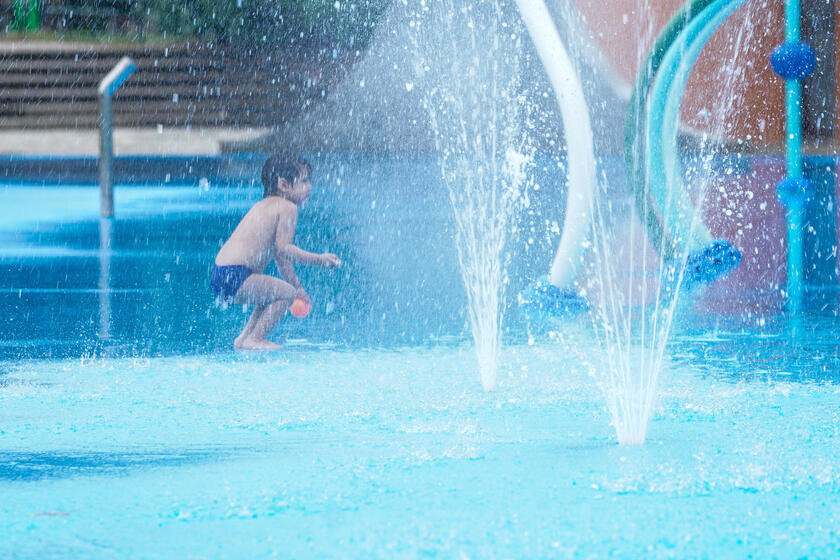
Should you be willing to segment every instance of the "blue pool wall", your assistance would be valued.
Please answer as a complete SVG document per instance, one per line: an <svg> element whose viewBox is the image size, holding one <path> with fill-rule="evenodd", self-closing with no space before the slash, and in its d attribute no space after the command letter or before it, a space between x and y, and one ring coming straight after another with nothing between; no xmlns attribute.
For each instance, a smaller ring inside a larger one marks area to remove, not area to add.
<svg viewBox="0 0 840 560"><path fill-rule="evenodd" d="M179 353L230 348L230 340L247 316L246 309L221 309L215 305L206 285L214 254L262 190L255 182L265 157L262 153L211 157L118 157L117 216L113 223L109 278L113 327L111 341L97 339L101 255L98 250L100 226L94 201L86 217L41 224L6 233L6 242L40 249L0 253L0 304L9 311L0 323L0 335L7 342L0 350L6 356L76 355L107 350L119 353ZM299 266L300 278L314 299L314 312L306 321L283 320L274 336L355 345L415 344L467 337L464 290L457 258L453 213L433 155L313 154L315 193L300 217L296 242L307 250L336 252L346 264L335 272ZM507 247L510 275L505 294L507 336L521 336L525 325L516 308L516 295L537 276L545 274L559 239L557 225L562 225L565 202L564 158L543 156L536 160L535 179L538 185ZM37 201L39 185L50 185L54 193L71 192L70 179L85 185L95 195L96 158L14 158L0 172L7 184L30 190ZM832 217L837 209L824 199L820 207L824 220L821 263L832 283L828 298L836 300L836 231ZM773 185L774 158L740 158L720 159L716 165L733 168L733 183L751 178L757 168L773 168L756 176L759 183ZM185 201L156 207L153 202L120 213L120 194L134 192L139 201L148 188L189 194ZM600 161L616 200L628 199L620 157ZM722 284L710 293L727 301L734 286ZM828 198L834 181L832 172L823 183ZM208 193L194 195L203 178ZM751 284L752 277L732 275L741 283ZM16 213L27 213L23 207L11 209Z"/></svg>
<svg viewBox="0 0 840 560"><path fill-rule="evenodd" d="M9 342L0 349L5 356L53 356L100 352L165 354L226 349L248 314L241 308L222 309L214 304L207 285L214 255L250 205L261 197L261 187L255 183L265 155L209 158L131 158L120 163L115 194L118 212L111 226L110 285L111 341L97 340L100 269L98 208L92 207L86 217L29 225L6 235L6 241L28 249L0 257L0 302L10 312L1 322L0 335ZM465 298L455 244L454 221L446 188L441 182L435 157L316 154L307 157L313 162L315 191L299 220L296 242L306 250L337 252L346 264L334 271L298 266L299 277L313 298L314 311L305 321L283 320L274 337L357 345L392 345L461 340L467 336ZM546 272L557 238L544 235L547 216L561 224L565 195L561 160L546 158L537 174L542 187L510 242L506 255L514 271L506 288L506 326L519 329L515 295L535 276ZM17 167L16 176L7 167L6 182L24 192L21 205L37 203L40 186L52 196L75 196L80 187L68 184L70 179L85 184L94 203L96 174L90 160L78 158L16 158L31 167ZM153 202L141 203L145 188L189 194L186 200L155 207ZM121 197L140 200L121 213ZM197 195L200 180L206 179L207 194ZM169 169L169 184L159 177Z"/></svg>

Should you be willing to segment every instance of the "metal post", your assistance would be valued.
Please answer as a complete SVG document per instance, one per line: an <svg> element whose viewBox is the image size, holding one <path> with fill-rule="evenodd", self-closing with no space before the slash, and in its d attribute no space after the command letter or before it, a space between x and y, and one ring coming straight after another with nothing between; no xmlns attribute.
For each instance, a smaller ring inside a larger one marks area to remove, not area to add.
<svg viewBox="0 0 840 560"><path fill-rule="evenodd" d="M112 112L112 97L103 94L100 98L100 147L99 170L100 196L100 215L105 218L114 216L113 197L113 150L112 127L113 116Z"/></svg>
<svg viewBox="0 0 840 560"><path fill-rule="evenodd" d="M99 177L100 187L100 213L102 217L112 217L114 213L113 192L113 113L112 100L115 92L136 69L134 62L128 57L123 57L118 63L99 84L100 113L99 117L100 135Z"/></svg>
<svg viewBox="0 0 840 560"><path fill-rule="evenodd" d="M99 323L98 338L102 341L106 342L110 340L111 336L112 317L111 308L110 275L111 262L112 228L113 220L101 217L99 227L100 240L99 251L99 259L100 271L98 284L99 298Z"/></svg>
<svg viewBox="0 0 840 560"><path fill-rule="evenodd" d="M800 0L786 0L786 11L785 42L774 49L771 61L774 71L786 81L786 156L787 177L777 185L777 194L786 207L788 252L787 257L787 306L790 313L796 315L801 307L804 293L803 270L803 230L806 204L813 194L813 187L802 174L802 92L801 81L813 72L816 62L816 56L810 46L800 41L800 30L801 20Z"/></svg>

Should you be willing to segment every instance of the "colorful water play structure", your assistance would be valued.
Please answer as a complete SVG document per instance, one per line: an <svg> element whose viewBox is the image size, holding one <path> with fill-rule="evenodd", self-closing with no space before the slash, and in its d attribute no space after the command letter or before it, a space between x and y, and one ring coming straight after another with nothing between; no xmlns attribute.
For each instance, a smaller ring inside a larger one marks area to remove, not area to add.
<svg viewBox="0 0 840 560"><path fill-rule="evenodd" d="M624 156L628 183L633 193L636 208L650 242L665 266L670 268L687 285L713 281L738 266L742 255L730 239L715 239L692 199L692 191L684 183L683 161L678 148L678 135L690 102L696 110L697 84L690 86L690 78L700 64L708 75L709 59L719 56L705 47L722 40L720 31L728 21L743 18L746 0L692 0L679 7L656 35L637 71L629 101L625 127ZM785 42L773 50L772 69L785 80L785 143L787 176L777 186L777 193L785 208L787 227L785 296L789 310L798 310L803 296L803 223L806 204L813 195L813 187L802 173L802 105L801 80L814 71L815 52L799 39L800 13L799 0L786 1ZM581 212L576 206L583 193L590 193L570 171L582 167L577 158L585 157L577 140L569 143L569 201L563 233L549 276L538 279L519 298L523 307L567 312L574 297L572 284L580 254L569 250L569 245L582 243L590 212ZM751 135L752 125L727 118L725 131L692 129L699 135L723 143L753 139L763 145L773 144L777 117L757 119L764 134ZM564 105L563 93L580 81L573 68L563 68L562 79L551 77L560 105ZM568 109L562 111L566 137L581 138L576 122L589 115L579 109L573 118L566 118ZM562 62L540 55L550 74L561 72ZM538 51L547 34L527 25ZM517 2L527 24L530 10L536 11L535 2ZM550 17L538 17L542 27L552 27ZM556 34L554 52L565 52ZM660 6L655 15L659 18L671 6ZM577 3L576 7L585 13L593 8ZM734 61L749 68L753 62Z"/></svg>
<svg viewBox="0 0 840 560"><path fill-rule="evenodd" d="M687 272L687 281L711 281L740 263L740 253L726 240L712 240L707 229L694 215L690 198L681 185L676 141L679 101L692 66L703 47L717 28L744 0L696 0L685 5L660 34L650 51L633 89L628 116L625 154L629 180L633 188L639 212L647 226L648 235L664 260L672 262L682 258L680 270ZM587 308L585 303L571 287L583 248L583 240L588 230L595 183L595 158L592 148L591 122L580 82L544 3L540 1L519 0L517 4L547 71L559 103L567 138L575 138L568 142L568 199L562 236L548 276L538 279L520 297L520 305L533 315L535 308L542 313L563 313ZM643 146L647 147L644 158L637 157ZM666 160L670 165L667 174L664 169ZM676 230L668 233L666 224ZM665 137L671 141L665 149ZM648 126L639 126L641 120Z"/></svg>
<svg viewBox="0 0 840 560"><path fill-rule="evenodd" d="M677 143L680 102L691 70L705 45L720 25L742 4L743 0L696 0L685 4L660 33L643 64L632 93L625 130L625 163L638 211L646 226L649 238L664 261L675 263L687 282L711 281L738 265L741 259L740 253L727 240L713 240L706 226L696 215L690 196L682 182L682 171Z"/></svg>

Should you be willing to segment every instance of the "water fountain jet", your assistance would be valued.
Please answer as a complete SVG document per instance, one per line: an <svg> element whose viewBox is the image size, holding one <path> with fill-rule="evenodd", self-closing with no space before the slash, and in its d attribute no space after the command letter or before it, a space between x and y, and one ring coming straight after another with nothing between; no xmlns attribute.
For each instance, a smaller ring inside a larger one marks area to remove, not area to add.
<svg viewBox="0 0 840 560"><path fill-rule="evenodd" d="M526 129L529 122L529 106L520 79L520 61L523 31L504 16L501 0L487 0L470 5L457 6L453 0L441 6L443 26L420 20L415 38L421 66L428 66L441 56L441 47L459 56L453 57L426 98L426 106L434 132L442 179L447 188L455 219L458 258L468 302L467 313L475 349L481 382L485 392L496 389L504 306L503 291L507 281L505 248L516 227L518 211L527 203L529 184L527 170L533 160L533 150L527 143ZM460 33L448 33L458 28Z"/></svg>

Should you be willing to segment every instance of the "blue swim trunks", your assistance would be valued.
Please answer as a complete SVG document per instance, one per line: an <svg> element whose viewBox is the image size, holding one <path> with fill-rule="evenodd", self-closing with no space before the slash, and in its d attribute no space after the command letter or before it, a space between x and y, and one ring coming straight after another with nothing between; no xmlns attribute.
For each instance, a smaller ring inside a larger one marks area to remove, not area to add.
<svg viewBox="0 0 840 560"><path fill-rule="evenodd" d="M254 272L246 266L242 265L230 265L224 266L214 265L211 275L210 284L211 289L216 298L221 300L227 303L231 303L234 297L241 287L244 281Z"/></svg>

